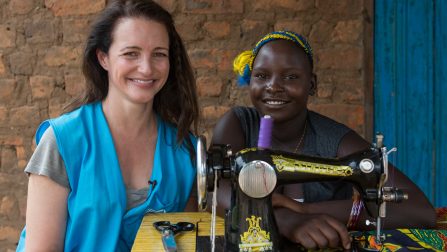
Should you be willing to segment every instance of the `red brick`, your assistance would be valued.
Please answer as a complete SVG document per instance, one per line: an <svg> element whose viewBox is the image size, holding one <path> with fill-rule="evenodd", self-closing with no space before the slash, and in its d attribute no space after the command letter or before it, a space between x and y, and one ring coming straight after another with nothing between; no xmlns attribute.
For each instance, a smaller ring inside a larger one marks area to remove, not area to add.
<svg viewBox="0 0 447 252"><path fill-rule="evenodd" d="M309 32L311 28L311 24L302 20L281 20L277 21L274 27L274 30L278 31L279 30L284 30L293 31L298 33L306 37L308 37L307 35Z"/></svg>
<svg viewBox="0 0 447 252"><path fill-rule="evenodd" d="M22 146L16 146L16 152L18 163L18 169L24 169L28 161L28 157L26 153L25 148Z"/></svg>
<svg viewBox="0 0 447 252"><path fill-rule="evenodd" d="M0 215L7 216L10 221L19 217L19 213L17 204L16 199L10 196L4 196L1 201L0 204Z"/></svg>
<svg viewBox="0 0 447 252"><path fill-rule="evenodd" d="M21 146L16 146L17 159L26 159L29 157L26 154L25 147Z"/></svg>
<svg viewBox="0 0 447 252"><path fill-rule="evenodd" d="M206 14L220 14L231 13L238 14L243 13L243 1L237 0L185 0L185 12L189 13Z"/></svg>
<svg viewBox="0 0 447 252"><path fill-rule="evenodd" d="M15 79L0 79L0 103L3 103L10 100L14 92L16 86L16 82Z"/></svg>
<svg viewBox="0 0 447 252"><path fill-rule="evenodd" d="M339 42L352 43L359 42L363 36L362 37L363 25L362 20L349 20L347 21L342 21L338 22L334 29L331 36L333 41Z"/></svg>
<svg viewBox="0 0 447 252"><path fill-rule="evenodd" d="M6 70L5 67L4 62L3 64L3 60L2 57L3 59L2 55L3 56L0 52L0 76L4 75Z"/></svg>
<svg viewBox="0 0 447 252"><path fill-rule="evenodd" d="M322 43L327 44L327 43L330 39L330 35L332 32L334 28L334 24L330 22L324 21L319 21L319 22L313 25L308 39L314 43Z"/></svg>
<svg viewBox="0 0 447 252"><path fill-rule="evenodd" d="M26 214L27 198L25 197L21 197L19 198L18 199L18 204L20 216L20 219L24 220L22 221L24 222ZM26 188L26 186L21 187L24 188ZM26 176L25 174L24 178Z"/></svg>
<svg viewBox="0 0 447 252"><path fill-rule="evenodd" d="M233 71L233 63L234 59L240 51L230 50L212 50L211 57L216 59L217 66L218 70L223 71Z"/></svg>
<svg viewBox="0 0 447 252"><path fill-rule="evenodd" d="M85 18L77 19L73 19L75 20L70 19L68 20L64 19L62 24L63 30L63 36L64 42L74 43L79 42L84 42L87 36L86 32L85 31L89 29L89 25L91 21L90 19L83 17Z"/></svg>
<svg viewBox="0 0 447 252"><path fill-rule="evenodd" d="M8 226L0 226L0 241L2 241L6 240L10 242L17 242L18 239L20 235L20 230L16 228Z"/></svg>
<svg viewBox="0 0 447 252"><path fill-rule="evenodd" d="M27 158L26 160L18 160L17 165L17 169L22 170L24 170L28 162Z"/></svg>
<svg viewBox="0 0 447 252"><path fill-rule="evenodd" d="M336 89L334 95L337 99L335 102L339 103L348 104L357 104L359 105L364 104L365 98L365 90L363 76L359 72L358 76L354 76L340 77L335 81Z"/></svg>
<svg viewBox="0 0 447 252"><path fill-rule="evenodd" d="M362 86L353 86L355 87L345 88L344 88L338 92L337 92L336 96L344 98L342 100L342 102L350 104L363 104L364 98L364 90Z"/></svg>
<svg viewBox="0 0 447 252"><path fill-rule="evenodd" d="M81 15L85 15L97 13L105 7L106 1L104 0L97 0L93 1L89 0L75 0L77 1L69 0L45 0L45 6L52 11L55 16L60 16Z"/></svg>
<svg viewBox="0 0 447 252"><path fill-rule="evenodd" d="M16 154L15 149L9 146L4 146L1 148L0 169L3 171L9 172L10 171L17 168L17 158Z"/></svg>
<svg viewBox="0 0 447 252"><path fill-rule="evenodd" d="M195 68L213 68L217 65L216 64L214 60L211 56L211 51L207 49L196 49L192 51L189 53L191 59L192 65Z"/></svg>
<svg viewBox="0 0 447 252"><path fill-rule="evenodd" d="M155 0L155 2L156 2L169 12L172 13L174 12L178 4L178 1L176 0Z"/></svg>
<svg viewBox="0 0 447 252"><path fill-rule="evenodd" d="M317 89L317 96L320 98L331 98L333 96L334 88L332 85L319 85Z"/></svg>
<svg viewBox="0 0 447 252"><path fill-rule="evenodd" d="M205 119L210 120L216 120L220 118L223 114L227 112L230 108L226 106L208 106L203 108L202 109L202 114Z"/></svg>
<svg viewBox="0 0 447 252"><path fill-rule="evenodd" d="M0 125L5 125L7 120L8 110L6 107L2 106L0 106Z"/></svg>
<svg viewBox="0 0 447 252"><path fill-rule="evenodd" d="M59 102L56 102L50 101L49 108L49 116L50 118L54 118L60 116L62 114L64 106L65 105Z"/></svg>
<svg viewBox="0 0 447 252"><path fill-rule="evenodd" d="M35 6L35 1L33 0L10 0L9 5L9 11L14 14L26 14L30 12Z"/></svg>
<svg viewBox="0 0 447 252"><path fill-rule="evenodd" d="M4 136L0 137L0 145L5 145L20 146L24 144L24 138L20 136L8 135L9 136Z"/></svg>
<svg viewBox="0 0 447 252"><path fill-rule="evenodd" d="M363 48L359 47L349 46L349 47L322 49L318 52L317 57L317 61L320 69L330 69L347 70L351 70L362 69L364 57L363 56ZM343 64L340 64L341 60L343 61Z"/></svg>
<svg viewBox="0 0 447 252"><path fill-rule="evenodd" d="M82 91L85 86L85 80L82 74L80 73L78 74L68 74L64 76L65 82L65 91L68 95L73 96L79 95L78 94Z"/></svg>
<svg viewBox="0 0 447 252"><path fill-rule="evenodd" d="M307 0L277 0L273 1L269 0L258 0L250 3L253 10L257 12L261 11L276 10L279 12L283 12L284 10L291 11L303 11L308 10L314 7L314 5L313 1Z"/></svg>
<svg viewBox="0 0 447 252"><path fill-rule="evenodd" d="M58 46L57 46L50 48L45 54L43 60L46 65L51 66L57 66L68 65L73 62L78 62L80 59L80 52L74 48L68 47Z"/></svg>
<svg viewBox="0 0 447 252"><path fill-rule="evenodd" d="M214 22L206 22L204 25L204 27L207 32L210 36L211 39L222 39L228 37L231 28L229 23L227 22L216 22L212 21Z"/></svg>
<svg viewBox="0 0 447 252"><path fill-rule="evenodd" d="M222 82L219 77L211 76L207 76L205 77L201 77L197 79L197 84L198 92L199 96L204 97L216 97L220 95L222 91Z"/></svg>
<svg viewBox="0 0 447 252"><path fill-rule="evenodd" d="M271 7L271 0L258 0L250 2L250 7L253 11L257 12L269 10Z"/></svg>
<svg viewBox="0 0 447 252"><path fill-rule="evenodd" d="M10 113L10 121L9 125L14 126L28 126L31 124L38 124L40 121L39 112L39 108L36 106L24 106L20 107L17 107L11 108Z"/></svg>
<svg viewBox="0 0 447 252"><path fill-rule="evenodd" d="M10 66L10 70L13 74L20 75L31 75L33 72L33 63L34 65L36 59L35 52L33 52L31 48L27 46L22 47L17 49L17 50L10 54L8 58Z"/></svg>
<svg viewBox="0 0 447 252"><path fill-rule="evenodd" d="M16 33L13 26L7 25L0 25L0 35L1 33L0 40L0 48L6 48L13 47L15 46L16 34Z"/></svg>
<svg viewBox="0 0 447 252"><path fill-rule="evenodd" d="M178 32L181 38L185 41L194 41L203 39L203 28L202 28L205 17L199 16L200 17L180 16L182 17L177 17L175 21L176 25L176 29Z"/></svg>
<svg viewBox="0 0 447 252"><path fill-rule="evenodd" d="M30 20L26 20L25 25L25 34L26 42L31 44L42 43L51 43L55 41L56 37L56 32L55 28L56 24L55 25L56 20L48 20L41 17L36 17Z"/></svg>
<svg viewBox="0 0 447 252"><path fill-rule="evenodd" d="M365 118L365 114L364 107L361 105L336 104L335 104L310 104L309 108L329 117L337 121L345 124L357 132L362 134L364 130Z"/></svg>
<svg viewBox="0 0 447 252"><path fill-rule="evenodd" d="M364 9L363 4L364 6L364 1L354 0L332 1L324 0L315 0L315 5L319 12L323 13L328 16L332 15L338 17L354 16L358 16L362 11Z"/></svg>
<svg viewBox="0 0 447 252"><path fill-rule="evenodd" d="M273 1L269 1L270 5L269 7L274 9L281 8L294 11L303 11L308 10L314 7L314 2L309 0L277 0Z"/></svg>
<svg viewBox="0 0 447 252"><path fill-rule="evenodd" d="M245 38L254 38L249 41L250 45L253 45L264 35L271 31L270 30L268 25L265 21L247 20L246 19L242 21L241 27L242 33ZM247 49L248 50L252 48Z"/></svg>
<svg viewBox="0 0 447 252"><path fill-rule="evenodd" d="M47 76L31 76L30 79L30 84L33 98L36 99L47 98L51 97L51 95L54 89L56 82L54 78Z"/></svg>

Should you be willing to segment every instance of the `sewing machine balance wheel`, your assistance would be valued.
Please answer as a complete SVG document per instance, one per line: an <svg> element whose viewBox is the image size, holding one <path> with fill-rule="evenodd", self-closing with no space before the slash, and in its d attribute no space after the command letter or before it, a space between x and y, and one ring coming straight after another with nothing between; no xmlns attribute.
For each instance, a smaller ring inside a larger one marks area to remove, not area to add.
<svg viewBox="0 0 447 252"><path fill-rule="evenodd" d="M207 182L206 184L207 176L207 168L206 161L207 163L206 144L206 140L204 136L199 136L197 143L196 151L197 185L198 209L201 211L206 211L207 205Z"/></svg>

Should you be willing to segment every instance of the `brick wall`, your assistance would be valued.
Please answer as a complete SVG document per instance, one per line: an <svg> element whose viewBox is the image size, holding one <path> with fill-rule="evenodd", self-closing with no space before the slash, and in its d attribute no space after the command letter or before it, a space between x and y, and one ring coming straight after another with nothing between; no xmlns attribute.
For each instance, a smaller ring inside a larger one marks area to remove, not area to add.
<svg viewBox="0 0 447 252"><path fill-rule="evenodd" d="M243 49L250 49L260 36L275 29L289 29L301 33L307 37L314 49L316 66L319 84L317 96L311 99L311 108L347 124L363 135L367 135L371 123L370 98L367 91L371 89L370 52L371 27L370 0L163 0L159 0L175 17L178 29L186 44L196 73L203 118L200 131L209 138L216 120L233 105L249 105L247 90L236 86L232 69L232 61L235 55ZM104 7L106 0L0 0L0 251L13 251L24 223L27 179L23 171L34 148L33 136L36 128L42 120L59 114L63 105L81 89L83 81L79 66L86 30L95 13Z"/></svg>

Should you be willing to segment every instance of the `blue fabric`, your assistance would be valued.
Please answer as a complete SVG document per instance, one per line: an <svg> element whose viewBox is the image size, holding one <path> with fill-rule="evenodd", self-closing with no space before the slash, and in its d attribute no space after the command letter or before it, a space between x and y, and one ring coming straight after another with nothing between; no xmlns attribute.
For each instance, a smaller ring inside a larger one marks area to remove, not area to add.
<svg viewBox="0 0 447 252"><path fill-rule="evenodd" d="M147 199L144 203L133 208L126 212L126 191L112 137L102 110L102 106L100 102L86 105L74 111L57 118L43 122L36 132L36 140L37 144L47 128L51 126L55 133L59 150L65 163L71 190L68 196L68 212L65 243L65 251L130 251L142 219L145 214L152 212L176 212L184 210L194 181L196 172L185 145L177 146L176 141L177 129L170 124L162 121L158 116L157 121L158 134L151 181L157 181L156 186L150 188ZM18 244L17 251L24 250L25 227ZM193 144L196 145L196 138L193 138Z"/></svg>

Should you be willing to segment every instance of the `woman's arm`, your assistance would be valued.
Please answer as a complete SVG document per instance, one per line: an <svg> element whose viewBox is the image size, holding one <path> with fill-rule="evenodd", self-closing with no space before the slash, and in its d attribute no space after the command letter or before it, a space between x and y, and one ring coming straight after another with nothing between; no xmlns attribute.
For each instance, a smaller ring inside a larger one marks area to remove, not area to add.
<svg viewBox="0 0 447 252"><path fill-rule="evenodd" d="M62 186L45 176L31 174L29 178L26 217L26 251L63 251L66 227L67 211L67 198L69 189Z"/></svg>

